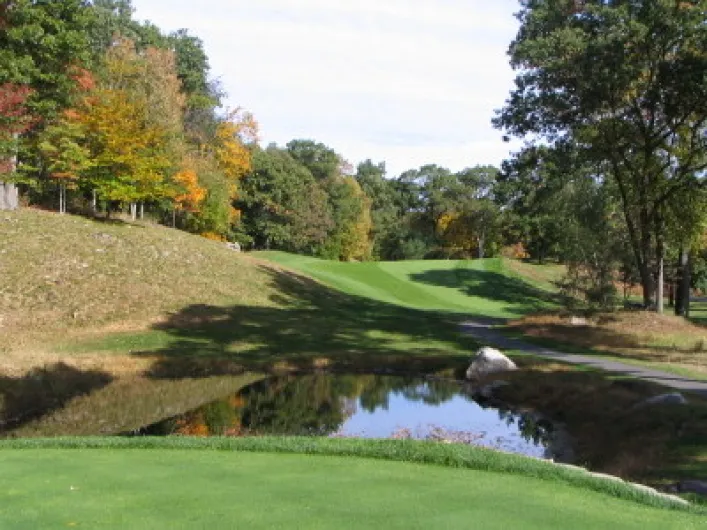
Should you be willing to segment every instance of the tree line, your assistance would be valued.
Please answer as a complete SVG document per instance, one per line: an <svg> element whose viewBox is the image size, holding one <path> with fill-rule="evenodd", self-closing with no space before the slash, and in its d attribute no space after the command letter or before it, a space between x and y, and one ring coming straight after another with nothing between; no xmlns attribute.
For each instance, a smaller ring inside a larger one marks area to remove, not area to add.
<svg viewBox="0 0 707 530"><path fill-rule="evenodd" d="M363 162L355 170L340 153L314 140L293 140L285 146L259 147L255 117L241 109L223 110L224 93L212 76L202 41L183 29L167 35L152 23L134 21L131 0L14 0L0 5L0 209L16 208L19 200L64 212L110 215L127 210L133 219L146 214L160 222L216 239L233 240L254 249L280 249L334 259L398 259L493 253L498 246L491 192L495 168L475 168L456 174L431 164L388 180L384 163Z"/></svg>
<svg viewBox="0 0 707 530"><path fill-rule="evenodd" d="M231 204L237 195L238 181L251 167L251 146L257 140L257 124L251 115L241 109L221 110L224 95L210 75L208 60L201 41L184 30L166 34L152 24L135 22L130 0L65 0L43 1L20 0L1 3L0 10L0 159L0 208L17 208L19 187L23 200L37 205L55 207L62 213L68 210L110 214L128 208L134 218L147 207L158 219L219 238L238 215Z"/></svg>

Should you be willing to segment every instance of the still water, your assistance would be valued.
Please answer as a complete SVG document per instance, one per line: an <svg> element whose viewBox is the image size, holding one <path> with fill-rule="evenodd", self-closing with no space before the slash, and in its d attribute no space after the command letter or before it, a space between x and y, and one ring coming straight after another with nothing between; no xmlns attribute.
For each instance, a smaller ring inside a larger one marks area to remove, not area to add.
<svg viewBox="0 0 707 530"><path fill-rule="evenodd" d="M508 410L482 406L473 399L469 388L457 381L427 378L380 375L350 375L319 373L268 378L249 385L236 392L193 409L120 434L132 436L151 435L245 436L270 434L283 435L346 436L373 438L409 438L443 440L474 444L542 458L558 458L563 450L558 442L558 431L548 422L531 413L515 413Z"/></svg>

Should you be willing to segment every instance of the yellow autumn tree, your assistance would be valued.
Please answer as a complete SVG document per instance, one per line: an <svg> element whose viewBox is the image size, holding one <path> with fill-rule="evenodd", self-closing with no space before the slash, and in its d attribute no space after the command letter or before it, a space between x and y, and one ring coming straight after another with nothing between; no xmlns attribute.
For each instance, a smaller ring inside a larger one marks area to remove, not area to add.
<svg viewBox="0 0 707 530"><path fill-rule="evenodd" d="M471 255L476 248L478 240L473 221L468 215L458 212L448 212L441 215L437 223L437 233L448 253L462 253L466 255Z"/></svg>
<svg viewBox="0 0 707 530"><path fill-rule="evenodd" d="M165 134L163 130L147 123L145 103L133 100L124 90L99 88L86 98L82 107L76 114L75 119L83 128L88 149L93 162L88 178L101 197L109 201L132 202L151 200L166 196L169 191L165 178L166 171L171 165L163 149Z"/></svg>
<svg viewBox="0 0 707 530"><path fill-rule="evenodd" d="M239 108L227 113L226 117L217 127L213 143L210 147L218 167L228 179L232 187L231 192L231 198L235 200L237 193L237 182L252 169L252 154L250 146L257 142L258 126L252 115Z"/></svg>
<svg viewBox="0 0 707 530"><path fill-rule="evenodd" d="M365 194L356 180L352 177L342 177L344 185L350 189L353 216L346 222L341 234L341 242L340 259L345 261L356 260L366 260L370 258L372 247L371 233L373 228L371 216L371 201Z"/></svg>

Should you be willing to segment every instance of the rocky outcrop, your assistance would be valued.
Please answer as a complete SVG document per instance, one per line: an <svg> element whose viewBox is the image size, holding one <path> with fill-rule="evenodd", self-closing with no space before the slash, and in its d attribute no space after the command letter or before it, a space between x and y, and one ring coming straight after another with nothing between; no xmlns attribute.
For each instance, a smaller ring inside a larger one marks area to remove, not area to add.
<svg viewBox="0 0 707 530"><path fill-rule="evenodd" d="M500 351L494 348L488 347L482 347L477 352L466 372L467 379L480 379L485 377L490 374L504 372L517 369L515 363Z"/></svg>

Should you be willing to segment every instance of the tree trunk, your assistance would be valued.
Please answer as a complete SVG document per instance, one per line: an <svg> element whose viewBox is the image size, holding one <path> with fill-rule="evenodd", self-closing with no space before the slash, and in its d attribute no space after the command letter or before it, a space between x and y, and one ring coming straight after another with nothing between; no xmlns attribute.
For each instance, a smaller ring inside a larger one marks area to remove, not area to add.
<svg viewBox="0 0 707 530"><path fill-rule="evenodd" d="M59 213L62 214L66 213L66 185L60 182L59 185Z"/></svg>
<svg viewBox="0 0 707 530"><path fill-rule="evenodd" d="M176 228L176 208L173 208L172 215L172 228Z"/></svg>
<svg viewBox="0 0 707 530"><path fill-rule="evenodd" d="M689 252L685 249L681 249L678 263L677 274L677 293L675 307L675 315L685 317L689 316L690 290L691 277Z"/></svg>
<svg viewBox="0 0 707 530"><path fill-rule="evenodd" d="M139 216L140 220L143 220L144 218L144 202L140 202Z"/></svg>
<svg viewBox="0 0 707 530"><path fill-rule="evenodd" d="M478 239L478 257L479 259L483 259L485 254L485 238L483 232L480 237Z"/></svg>
<svg viewBox="0 0 707 530"><path fill-rule="evenodd" d="M137 205L135 202L131 202L130 205L130 210L131 220L135 221L137 217Z"/></svg>
<svg viewBox="0 0 707 530"><path fill-rule="evenodd" d="M671 307L675 307L675 300L676 282L671 280L668 284L668 288L669 300L668 305Z"/></svg>
<svg viewBox="0 0 707 530"><path fill-rule="evenodd" d="M643 302L644 308L648 309L654 306L655 284L653 276L647 264L642 264L639 268L641 279L641 283L643 295Z"/></svg>
<svg viewBox="0 0 707 530"><path fill-rule="evenodd" d="M96 189L92 190L92 211L95 216L97 213L97 194Z"/></svg>
<svg viewBox="0 0 707 530"><path fill-rule="evenodd" d="M0 211L5 210L16 210L19 206L19 196L17 187L15 183L3 181L0 180ZM17 165L17 157L15 153L10 157L9 164L9 174L14 173ZM15 139L18 135L14 135Z"/></svg>
<svg viewBox="0 0 707 530"><path fill-rule="evenodd" d="M661 254L658 259L658 271L656 291L656 312L660 314L664 313L664 260Z"/></svg>
<svg viewBox="0 0 707 530"><path fill-rule="evenodd" d="M0 210L13 210L17 209L19 205L17 188L15 184L10 182L4 182L0 181Z"/></svg>

